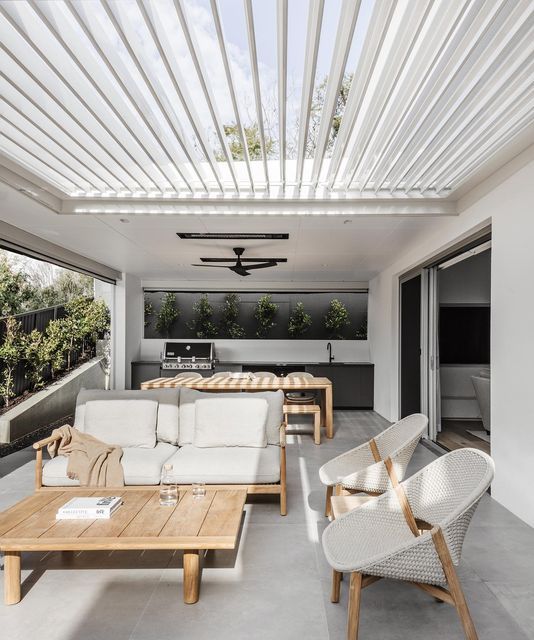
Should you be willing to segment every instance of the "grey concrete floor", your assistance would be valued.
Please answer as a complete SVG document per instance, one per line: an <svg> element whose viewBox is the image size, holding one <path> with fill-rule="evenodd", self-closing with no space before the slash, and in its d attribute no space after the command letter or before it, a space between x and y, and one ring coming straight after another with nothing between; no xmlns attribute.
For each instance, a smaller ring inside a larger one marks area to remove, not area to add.
<svg viewBox="0 0 534 640"><path fill-rule="evenodd" d="M347 607L347 581L343 582L341 603L330 604L330 570L321 551L320 536L327 523L323 516L324 492L316 474L321 463L378 433L387 423L375 413L367 411L336 411L336 437L316 447L308 434L289 436L288 453L289 514L281 518L276 502L262 499L247 505L237 552L216 551L204 559L200 601L195 605L182 604L182 558L179 552L102 552L30 554L23 555L23 600L17 606L0 606L0 637L11 640L122 640L287 639L320 640L345 638ZM463 559L459 572L480 640L515 640L534 639L534 531L486 495L478 509L465 542ZM397 640L415 639L452 640L464 638L454 610L410 586L392 581L380 581L365 590L362 597L360 639ZM31 452L22 451L16 460L0 459L0 509L4 509L33 491L33 464L27 461ZM411 463L410 474L433 460L435 454L420 444Z"/></svg>

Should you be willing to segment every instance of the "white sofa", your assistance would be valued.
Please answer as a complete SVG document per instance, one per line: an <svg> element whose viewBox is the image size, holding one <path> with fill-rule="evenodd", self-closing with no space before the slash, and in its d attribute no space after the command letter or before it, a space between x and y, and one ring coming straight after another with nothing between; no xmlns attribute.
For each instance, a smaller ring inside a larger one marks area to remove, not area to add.
<svg viewBox="0 0 534 640"><path fill-rule="evenodd" d="M172 464L174 480L180 486L202 481L208 485L245 485L250 493L280 494L282 516L286 511L285 426L283 422L283 408L284 396L282 391L247 393L210 393L183 388L134 391L81 390L77 397L74 427L109 443L121 446L123 450L122 464L126 486L152 486L159 485L163 464ZM52 440L48 438L33 445L38 455L36 469L36 489L79 486L79 482L66 476L68 457L58 456L42 464L42 449Z"/></svg>

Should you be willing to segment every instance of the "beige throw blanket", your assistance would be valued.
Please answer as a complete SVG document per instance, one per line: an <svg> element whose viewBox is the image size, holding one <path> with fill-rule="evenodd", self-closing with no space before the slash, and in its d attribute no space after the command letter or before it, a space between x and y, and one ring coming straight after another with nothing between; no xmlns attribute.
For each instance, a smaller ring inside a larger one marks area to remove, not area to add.
<svg viewBox="0 0 534 640"><path fill-rule="evenodd" d="M52 435L60 435L61 438L48 444L48 452L52 458L58 455L68 456L67 476L72 479L78 479L81 486L117 487L124 486L124 476L121 461L123 450L118 446L105 443L68 425L65 425L54 430Z"/></svg>

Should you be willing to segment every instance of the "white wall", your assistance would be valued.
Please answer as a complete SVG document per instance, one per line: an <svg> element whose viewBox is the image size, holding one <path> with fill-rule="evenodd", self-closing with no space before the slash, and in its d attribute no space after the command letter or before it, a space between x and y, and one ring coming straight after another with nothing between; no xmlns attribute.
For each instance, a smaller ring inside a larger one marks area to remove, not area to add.
<svg viewBox="0 0 534 640"><path fill-rule="evenodd" d="M221 340L214 339L216 356L220 361L237 362L296 363L328 362L327 341L315 340ZM357 341L332 340L332 352L336 362L369 362L369 344L367 340ZM141 341L140 360L159 360L163 347L164 340L156 339L145 339Z"/></svg>
<svg viewBox="0 0 534 640"><path fill-rule="evenodd" d="M369 309L369 331L371 360L375 365L375 410L390 420L398 418L398 279L399 275L490 222L492 226L492 282L491 286L492 322L491 348L492 352L492 453L497 467L492 495L505 506L534 527L534 492L521 490L531 485L531 469L534 458L534 426L532 416L532 395L534 351L534 299L532 284L534 273L534 160L527 164L511 174L507 167L508 177L476 201L468 194L459 207L466 206L460 216L444 220L439 229L428 235L406 251L404 255L370 282Z"/></svg>
<svg viewBox="0 0 534 640"><path fill-rule="evenodd" d="M113 353L114 383L113 388L118 389L131 388L131 362L138 359L143 328L143 293L140 279L132 275L123 273L115 288L115 295L112 331L113 337Z"/></svg>

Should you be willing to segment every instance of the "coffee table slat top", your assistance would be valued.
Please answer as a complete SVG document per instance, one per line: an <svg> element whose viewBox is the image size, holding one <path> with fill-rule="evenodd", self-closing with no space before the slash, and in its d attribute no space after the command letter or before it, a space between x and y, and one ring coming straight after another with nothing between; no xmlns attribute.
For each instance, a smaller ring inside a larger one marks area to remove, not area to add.
<svg viewBox="0 0 534 640"><path fill-rule="evenodd" d="M33 495L0 514L0 551L130 549L234 549L236 543L247 493L245 489L207 491L203 498L194 498L190 490L180 492L180 501L175 507L159 505L159 491L155 486L154 490L129 490L125 492L101 490L54 491ZM109 520L55 520L57 509L73 497L91 495L122 495L124 503Z"/></svg>

